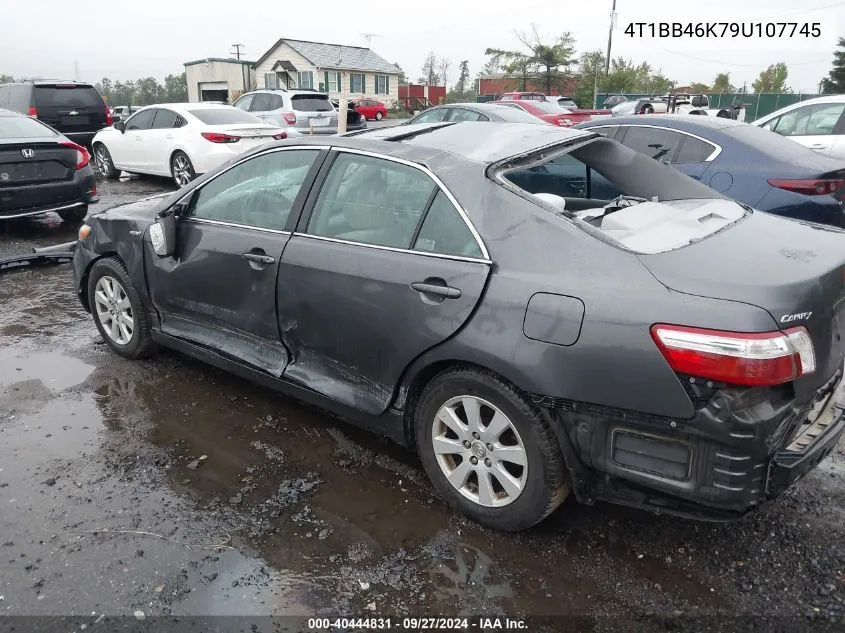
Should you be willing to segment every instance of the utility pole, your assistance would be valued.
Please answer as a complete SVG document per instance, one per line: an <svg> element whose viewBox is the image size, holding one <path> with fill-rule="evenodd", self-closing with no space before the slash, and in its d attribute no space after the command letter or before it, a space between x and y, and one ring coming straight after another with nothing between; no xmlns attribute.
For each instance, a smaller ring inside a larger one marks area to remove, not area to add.
<svg viewBox="0 0 845 633"><path fill-rule="evenodd" d="M232 44L232 45L235 50L235 51L230 52L230 54L234 54L239 61L241 57L240 49L245 47L246 46L240 43L235 43L237 44Z"/></svg>
<svg viewBox="0 0 845 633"><path fill-rule="evenodd" d="M616 0L613 0L611 13L610 20L610 25L609 30L607 51L605 69L605 76L609 75L610 59L611 54L612 36L613 31L615 26L616 14Z"/></svg>

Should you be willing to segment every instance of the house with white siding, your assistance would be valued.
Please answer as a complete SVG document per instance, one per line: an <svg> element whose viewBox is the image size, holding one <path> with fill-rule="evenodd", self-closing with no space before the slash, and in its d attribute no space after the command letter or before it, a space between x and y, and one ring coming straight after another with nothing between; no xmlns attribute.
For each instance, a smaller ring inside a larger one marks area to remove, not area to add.
<svg viewBox="0 0 845 633"><path fill-rule="evenodd" d="M308 88L328 93L331 99L342 98L359 100L364 98L378 100L390 107L398 98L399 69L368 48L281 38L255 63L255 77L258 88L279 89L301 89Z"/></svg>

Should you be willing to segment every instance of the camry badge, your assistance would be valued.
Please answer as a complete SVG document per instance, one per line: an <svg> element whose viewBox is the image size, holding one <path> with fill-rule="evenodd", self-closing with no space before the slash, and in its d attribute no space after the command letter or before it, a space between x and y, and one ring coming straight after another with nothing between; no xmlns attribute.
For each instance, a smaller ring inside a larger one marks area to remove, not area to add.
<svg viewBox="0 0 845 633"><path fill-rule="evenodd" d="M33 149L23 149L22 148L21 153L24 158L33 158L35 154L35 153Z"/></svg>

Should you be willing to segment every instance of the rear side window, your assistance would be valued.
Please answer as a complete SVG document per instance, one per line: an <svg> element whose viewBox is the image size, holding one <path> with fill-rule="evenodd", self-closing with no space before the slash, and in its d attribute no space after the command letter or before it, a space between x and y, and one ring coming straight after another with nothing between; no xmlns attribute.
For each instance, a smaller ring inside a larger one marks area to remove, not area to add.
<svg viewBox="0 0 845 633"><path fill-rule="evenodd" d="M477 242L455 207L443 191L438 191L425 219L413 248L419 251L458 256L482 258L483 255Z"/></svg>
<svg viewBox="0 0 845 633"><path fill-rule="evenodd" d="M683 138L680 133L670 130L649 127L631 126L626 131L621 141L626 146L661 162L671 162Z"/></svg>
<svg viewBox="0 0 845 633"><path fill-rule="evenodd" d="M320 112L334 110L327 95L306 95L293 95L291 98L292 110L309 112L313 111Z"/></svg>
<svg viewBox="0 0 845 633"><path fill-rule="evenodd" d="M167 129L177 127L178 116L173 111L165 109L157 109L155 117L152 126L153 129Z"/></svg>
<svg viewBox="0 0 845 633"><path fill-rule="evenodd" d="M591 127L585 128L592 132L596 132L601 134L606 137L612 139L616 137L620 129L620 126L589 126Z"/></svg>
<svg viewBox="0 0 845 633"><path fill-rule="evenodd" d="M497 117L507 122L513 122L537 124L545 124L542 120L518 109L501 106L492 106L496 109L493 111Z"/></svg>
<svg viewBox="0 0 845 633"><path fill-rule="evenodd" d="M690 136L684 135L684 138L676 157L673 162L677 164L683 164L700 162L704 161L717 149L709 143Z"/></svg>
<svg viewBox="0 0 845 633"><path fill-rule="evenodd" d="M216 108L189 110L191 114L202 122L208 125L242 124L254 124L262 121L250 113L247 113L235 108L222 107Z"/></svg>
<svg viewBox="0 0 845 633"><path fill-rule="evenodd" d="M476 112L461 108L453 108L449 120L458 122L461 121L489 121L489 118Z"/></svg>
<svg viewBox="0 0 845 633"><path fill-rule="evenodd" d="M269 111L279 109L283 106L282 96L275 94L263 93L259 93L255 95L250 108L250 111Z"/></svg>
<svg viewBox="0 0 845 633"><path fill-rule="evenodd" d="M155 113L155 109L149 109L147 110L143 110L135 114L127 120L126 130L145 130L151 127Z"/></svg>
<svg viewBox="0 0 845 633"><path fill-rule="evenodd" d="M444 120L449 112L447 108L436 108L425 112L412 119L411 123L427 123L440 122Z"/></svg>
<svg viewBox="0 0 845 633"><path fill-rule="evenodd" d="M62 85L54 86L35 86L35 108L56 107L80 107L103 108L105 104L97 91L92 86Z"/></svg>
<svg viewBox="0 0 845 633"><path fill-rule="evenodd" d="M0 116L0 139L21 138L31 138L55 136L55 132L51 129L35 120L28 117L20 116Z"/></svg>

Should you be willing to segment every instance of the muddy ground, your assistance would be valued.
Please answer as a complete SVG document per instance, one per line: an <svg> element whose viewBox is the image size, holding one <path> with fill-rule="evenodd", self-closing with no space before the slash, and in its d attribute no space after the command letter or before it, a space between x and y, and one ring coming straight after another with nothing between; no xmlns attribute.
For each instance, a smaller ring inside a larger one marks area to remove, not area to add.
<svg viewBox="0 0 845 633"><path fill-rule="evenodd" d="M549 620L552 629L627 630L657 626L648 616L670 617L675 631L727 623L728 631L764 625L748 616L767 616L800 630L842 618L845 591L845 458L842 445L816 470L781 497L741 521L729 524L696 523L607 505L579 506L571 499L547 521L525 534L505 535L482 529L452 512L437 497L413 455L315 410L171 352L162 352L146 362L128 362L110 353L74 296L69 265L3 273L0 284L0 630L6 615L75 615L93 624L102 616L217 615L443 615L582 616L581 620ZM7 224L0 229L0 255L73 239L77 229L51 217ZM100 184L101 208L172 188L165 180L136 179Z"/></svg>

